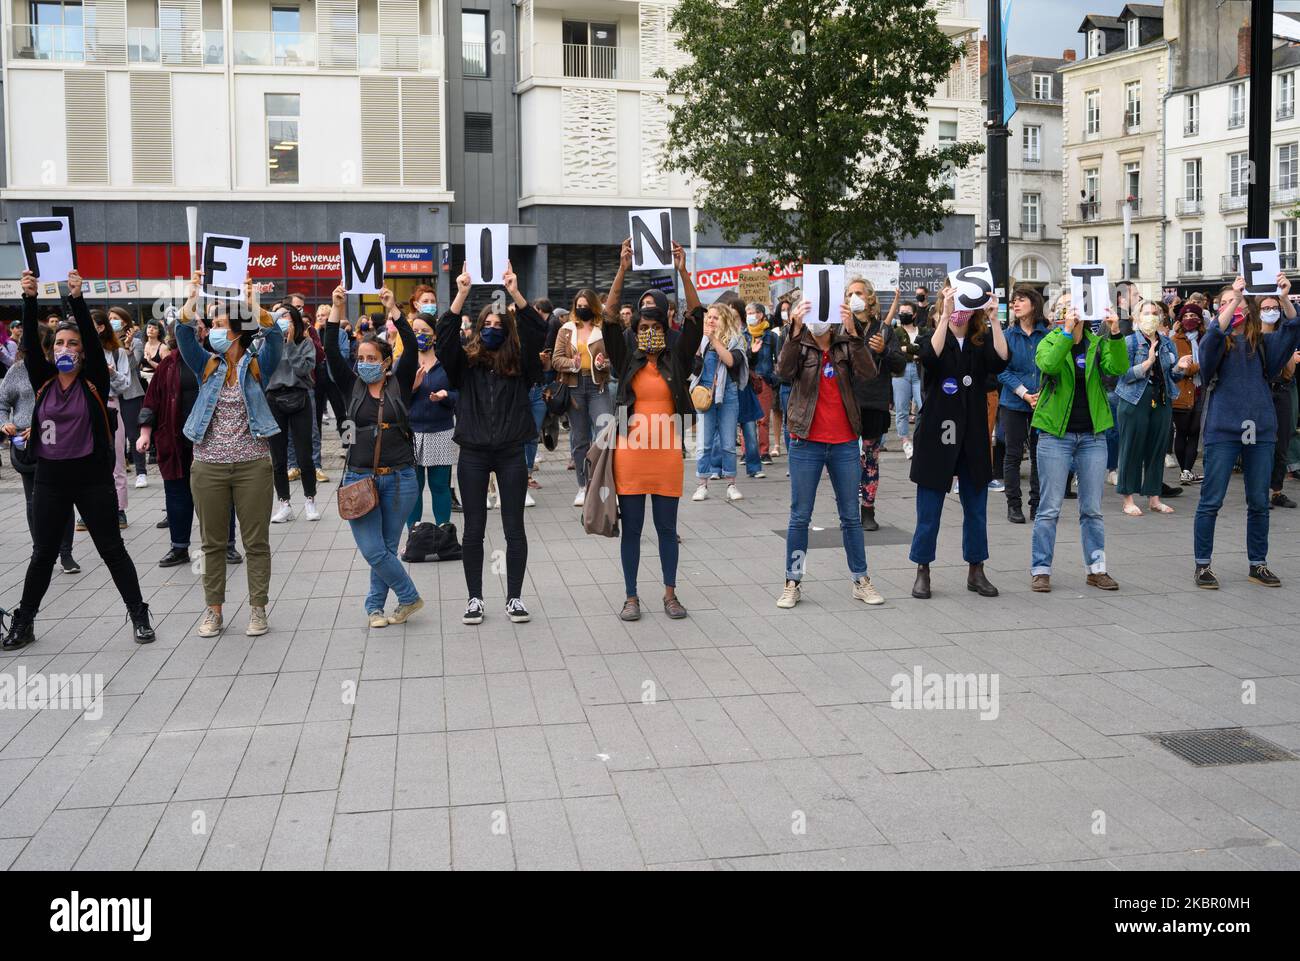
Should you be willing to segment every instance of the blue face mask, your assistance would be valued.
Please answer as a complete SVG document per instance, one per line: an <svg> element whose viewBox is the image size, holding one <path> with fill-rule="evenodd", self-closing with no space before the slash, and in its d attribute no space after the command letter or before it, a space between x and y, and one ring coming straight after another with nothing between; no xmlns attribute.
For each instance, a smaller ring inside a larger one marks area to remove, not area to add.
<svg viewBox="0 0 1300 961"><path fill-rule="evenodd" d="M420 305L419 311L421 315L433 317L437 317L437 307L436 303L427 303Z"/></svg>
<svg viewBox="0 0 1300 961"><path fill-rule="evenodd" d="M381 380L384 374L384 365L381 363L373 363L359 362L356 366L356 372L359 378L366 384L372 384Z"/></svg>
<svg viewBox="0 0 1300 961"><path fill-rule="evenodd" d="M110 325L112 329L116 332L122 330L122 321L115 317L110 319Z"/></svg>
<svg viewBox="0 0 1300 961"><path fill-rule="evenodd" d="M416 335L415 340L418 351L426 351L433 348L435 342L433 334L421 333Z"/></svg>
<svg viewBox="0 0 1300 961"><path fill-rule="evenodd" d="M289 317L282 317L277 320L277 324L282 332L286 334L288 333L291 322Z"/></svg>
<svg viewBox="0 0 1300 961"><path fill-rule="evenodd" d="M215 328L210 333L208 339L211 349L220 354L225 354L231 345L231 341L228 330L224 328Z"/></svg>
<svg viewBox="0 0 1300 961"><path fill-rule="evenodd" d="M504 344L506 333L503 327L485 327L481 328L480 337L484 347L490 350L495 350Z"/></svg>

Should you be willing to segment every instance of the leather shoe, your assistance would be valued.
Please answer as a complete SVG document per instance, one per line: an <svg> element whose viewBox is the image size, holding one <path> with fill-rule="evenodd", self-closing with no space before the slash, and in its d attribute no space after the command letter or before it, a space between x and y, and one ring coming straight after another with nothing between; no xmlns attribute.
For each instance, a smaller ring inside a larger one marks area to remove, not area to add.
<svg viewBox="0 0 1300 961"><path fill-rule="evenodd" d="M1160 496L1163 498L1170 498L1180 496L1183 492L1183 486L1171 486L1162 482L1162 488Z"/></svg>
<svg viewBox="0 0 1300 961"><path fill-rule="evenodd" d="M984 567L982 563L969 565L968 581L967 586L968 590L977 593L985 597L998 597L998 589L989 582L984 572Z"/></svg>
<svg viewBox="0 0 1300 961"><path fill-rule="evenodd" d="M919 599L929 599L931 595L930 572L929 565L918 565L916 578L911 592L913 597Z"/></svg>
<svg viewBox="0 0 1300 961"><path fill-rule="evenodd" d="M241 564L243 561L243 557L237 549L232 545L228 545L227 552L226 552L228 564Z"/></svg>
<svg viewBox="0 0 1300 961"><path fill-rule="evenodd" d="M184 565L190 563L190 557L187 550L173 548L158 562L158 566L164 568L174 567Z"/></svg>
<svg viewBox="0 0 1300 961"><path fill-rule="evenodd" d="M876 520L874 507L868 507L862 504L861 509L861 523L864 531L879 531L879 525Z"/></svg>
<svg viewBox="0 0 1300 961"><path fill-rule="evenodd" d="M1008 505L1008 522L1015 524L1025 524L1026 520L1025 516L1020 506L1016 505Z"/></svg>
<svg viewBox="0 0 1300 961"><path fill-rule="evenodd" d="M1041 574L1031 576L1031 588L1032 592L1047 593L1051 592L1050 575Z"/></svg>
<svg viewBox="0 0 1300 961"><path fill-rule="evenodd" d="M630 598L626 600L619 617L622 621L636 621L640 619L641 612L638 598Z"/></svg>
<svg viewBox="0 0 1300 961"><path fill-rule="evenodd" d="M682 619L688 616L687 611L675 595L674 596L665 598L663 603L665 612L670 619Z"/></svg>

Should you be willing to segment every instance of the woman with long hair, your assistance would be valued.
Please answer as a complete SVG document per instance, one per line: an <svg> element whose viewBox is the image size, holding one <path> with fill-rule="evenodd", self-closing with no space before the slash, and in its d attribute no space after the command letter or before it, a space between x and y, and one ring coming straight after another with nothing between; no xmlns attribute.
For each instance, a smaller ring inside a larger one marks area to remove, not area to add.
<svg viewBox="0 0 1300 961"><path fill-rule="evenodd" d="M875 531L879 529L875 511L880 476L879 457L890 420L890 405L892 398L892 375L902 373L907 363L894 334L893 320L900 306L900 299L895 296L886 316L881 320L879 299L872 285L862 277L851 278L846 290L847 306L854 319L853 326L866 345L878 374L870 379L855 378L853 383L860 410L861 451L860 518L864 531Z"/></svg>
<svg viewBox="0 0 1300 961"><path fill-rule="evenodd" d="M454 442L454 413L458 395L436 353L436 303L429 299L431 288L418 289L411 302L418 309L408 317L418 355L418 366L413 378L412 392L409 401L409 415L413 433L414 467L417 486L416 500L407 520L408 529L413 530L423 517L423 496L427 481L435 525L449 524L452 511L451 473L457 457ZM425 305L434 307L432 316Z"/></svg>
<svg viewBox="0 0 1300 961"><path fill-rule="evenodd" d="M775 399L772 410L774 428L774 438L771 450L774 457L781 457L783 447L788 451L789 438L785 423L785 412L792 385L776 374ZM777 356L788 338L791 324L792 309L789 295L784 295L778 299L775 311L773 347Z"/></svg>
<svg viewBox="0 0 1300 961"><path fill-rule="evenodd" d="M128 501L125 466L125 425L121 410L121 398L131 392L130 358L116 333L122 328L122 318L111 319L105 310L96 308L91 310L91 316L109 369L110 387L108 407L111 412L109 421L115 424L114 450L115 454L113 475L118 504L118 520L120 528L125 529L128 524L126 512ZM86 530L85 520L78 518L77 530Z"/></svg>
<svg viewBox="0 0 1300 961"><path fill-rule="evenodd" d="M741 321L736 311L726 303L719 301L708 307L703 320L703 338L697 350L699 359L694 362L697 373L691 377L691 388L703 387L710 391L712 403L697 415L697 488L691 500L702 501L708 497L708 480L717 477L726 485L726 496L730 502L744 499L735 483L737 471L736 442L740 405L740 384L748 382L748 362L741 333Z"/></svg>
<svg viewBox="0 0 1300 961"><path fill-rule="evenodd" d="M904 457L910 460L914 453L914 447L911 439L913 419L920 412L922 401L922 379L918 362L920 342L931 334L927 326L928 314L918 310L913 302L903 302L897 312L894 333L898 348L904 359L903 371L892 378L893 403L896 432L901 440ZM902 295L901 291L895 293L895 301L902 301Z"/></svg>
<svg viewBox="0 0 1300 961"><path fill-rule="evenodd" d="M508 264L503 284L515 307L514 315L489 303L481 311L461 342L461 311L473 283L466 268L457 278L457 295L437 326L436 349L452 387L459 391L453 440L460 447L457 475L464 515L463 562L469 599L461 622L478 625L484 618L482 571L489 474L496 473L506 546L506 614L513 623L524 623L531 618L521 599L528 549L523 517L528 478L523 445L537 434L529 397L531 386L541 380L546 324L519 291L514 269Z"/></svg>
<svg viewBox="0 0 1300 961"><path fill-rule="evenodd" d="M551 367L558 379L569 387L570 444L578 489L573 506L583 506L587 484L586 454L600 424L613 412L613 394L608 385L611 371L607 345L602 332L602 303L595 290L583 289L576 294L570 316L559 329L550 357ZM621 337L621 327L610 327L618 330Z"/></svg>
<svg viewBox="0 0 1300 961"><path fill-rule="evenodd" d="M1190 357L1179 392L1173 403L1174 451L1180 470L1180 484L1198 483L1203 478L1194 471L1199 446L1204 390L1204 385L1200 375L1199 344L1205 330L1203 301L1198 301L1194 295L1179 308L1171 339L1175 347L1180 363L1183 357Z"/></svg>
<svg viewBox="0 0 1300 961"><path fill-rule="evenodd" d="M762 468L773 463L771 440L771 415L776 403L776 386L775 367L777 352L777 339L775 331L771 330L766 305L759 303L745 305L745 340L751 374L750 385L762 415L757 420L744 425L743 434L747 472L752 476L766 475Z"/></svg>
<svg viewBox="0 0 1300 961"><path fill-rule="evenodd" d="M1285 318L1277 334L1264 337L1257 298L1246 297L1243 277L1219 294L1219 316L1202 337L1200 351L1201 375L1208 388L1204 409L1204 476L1194 523L1195 585L1203 589L1218 589L1219 582L1211 567L1216 521L1236 462L1242 461L1247 507L1246 543L1250 582L1277 588L1282 582L1267 566L1269 523L1268 487L1278 429L1269 386L1293 355L1300 340L1300 323L1289 297L1291 286L1285 274L1279 272L1280 308Z"/></svg>
<svg viewBox="0 0 1300 961"><path fill-rule="evenodd" d="M370 589L364 605L370 628L403 623L424 605L398 554L401 533L417 498L415 461L408 403L419 362L418 351L410 324L386 286L378 294L404 348L398 360L389 341L369 335L356 347L356 368L351 369L338 350L338 331L346 303L346 290L340 285L333 290L331 315L324 340L331 373L345 396L345 421L352 426L353 436L348 452L342 488L368 477L373 478L379 503L365 515L348 521L355 540L370 569ZM399 603L392 614L385 614L385 606L390 589Z"/></svg>
<svg viewBox="0 0 1300 961"><path fill-rule="evenodd" d="M944 501L956 476L963 513L962 554L968 565L967 589L987 598L997 596L999 590L989 582L983 567L988 555L987 528L987 493L993 472L985 381L1003 372L1010 352L997 317L997 297L993 297L983 310L955 309L955 289L945 287L933 335L921 344L920 363L926 375L922 411L917 420L910 478L917 486L916 503L917 521L909 557L918 566L912 596L923 600L931 597L930 565L935 558Z"/></svg>
<svg viewBox="0 0 1300 961"><path fill-rule="evenodd" d="M289 522L294 518L288 472L288 448L292 440L304 496L304 516L309 521L318 521L321 516L316 504L317 475L313 465L312 441L315 422L314 379L316 368L316 346L309 334L306 321L298 307L290 302L279 309L276 322L284 338L284 349L280 362L268 381L266 398L279 430L269 438L275 489L278 505L271 518L273 524Z"/></svg>
<svg viewBox="0 0 1300 961"><path fill-rule="evenodd" d="M612 370L617 373L616 421L618 433L612 459L620 520L620 550L626 597L620 616L623 621L639 621L642 612L637 584L640 562L641 538L647 514L647 497L657 536L666 615L674 620L688 616L675 591L679 551L676 519L683 490L682 454L683 427L693 410L686 387L702 332L704 312L686 266L684 248L674 243L674 262L686 293L686 314L673 347L668 346L668 299L662 291L651 290L642 295L634 311L633 344L624 336L615 307L620 303L625 276L632 263L630 239L622 244L619 267L606 302L606 328L621 331L607 340Z"/></svg>
<svg viewBox="0 0 1300 961"><path fill-rule="evenodd" d="M88 531L127 608L136 643L151 643L155 637L147 606L141 594L137 572L125 546L117 522L117 501L113 478L113 439L107 402L110 390L110 373L100 338L82 295L82 279L75 270L68 274L68 302L76 324L61 323L55 333L51 361L42 352L37 328L36 279L29 270L22 273L23 312L24 368L34 392L33 422L40 427L26 436L36 458L32 503L33 552L25 578L22 598L2 643L5 651L19 649L35 641L34 621L49 585L53 566L66 536L67 521L75 507L85 520Z"/></svg>
<svg viewBox="0 0 1300 961"><path fill-rule="evenodd" d="M257 305L250 279L245 281L244 301L216 300L206 343L199 339L197 307L202 274L194 272L189 299L183 308L175 332L180 356L199 381L199 394L182 431L193 446L191 489L198 518L203 552L202 573L206 607L198 629L199 637L215 637L223 631L230 512L233 504L246 557L250 607L247 636L261 636L269 630L266 607L269 601L271 562L269 535L273 495L273 474L268 439L280 431L264 393L281 360L284 336L270 314Z"/></svg>
<svg viewBox="0 0 1300 961"><path fill-rule="evenodd" d="M1004 482L1009 523L1026 523L1022 500L1021 465L1027 447L1030 461L1029 511L1031 519L1036 513L1040 497L1037 452L1038 435L1031 424L1040 394L1041 376L1036 357L1038 348L1048 333L1042 295L1033 287L1017 286L1013 291L1010 305L1013 321L1005 331L1009 354L1007 365L997 378L1001 386L998 414L1005 451L1003 462L994 464L995 472L1000 472Z"/></svg>

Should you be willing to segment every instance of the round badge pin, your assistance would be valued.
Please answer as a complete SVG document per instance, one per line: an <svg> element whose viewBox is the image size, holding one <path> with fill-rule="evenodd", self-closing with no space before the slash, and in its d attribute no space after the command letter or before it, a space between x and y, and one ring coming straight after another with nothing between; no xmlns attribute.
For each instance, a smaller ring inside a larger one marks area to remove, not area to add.
<svg viewBox="0 0 1300 961"><path fill-rule="evenodd" d="M963 386L970 387L972 384L972 377L969 375L965 375L962 379Z"/></svg>
<svg viewBox="0 0 1300 961"><path fill-rule="evenodd" d="M946 378L942 384L942 389L946 395L953 395L957 392L958 386L956 380L953 378Z"/></svg>

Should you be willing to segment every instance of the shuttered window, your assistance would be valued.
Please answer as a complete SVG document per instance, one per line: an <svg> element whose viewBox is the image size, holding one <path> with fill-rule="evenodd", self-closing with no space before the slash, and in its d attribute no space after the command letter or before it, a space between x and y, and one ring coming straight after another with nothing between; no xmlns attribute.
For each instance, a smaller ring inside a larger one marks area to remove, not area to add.
<svg viewBox="0 0 1300 961"><path fill-rule="evenodd" d="M464 116L464 135L465 151L475 153L491 153L493 149L492 118L491 113L476 113L466 112Z"/></svg>

